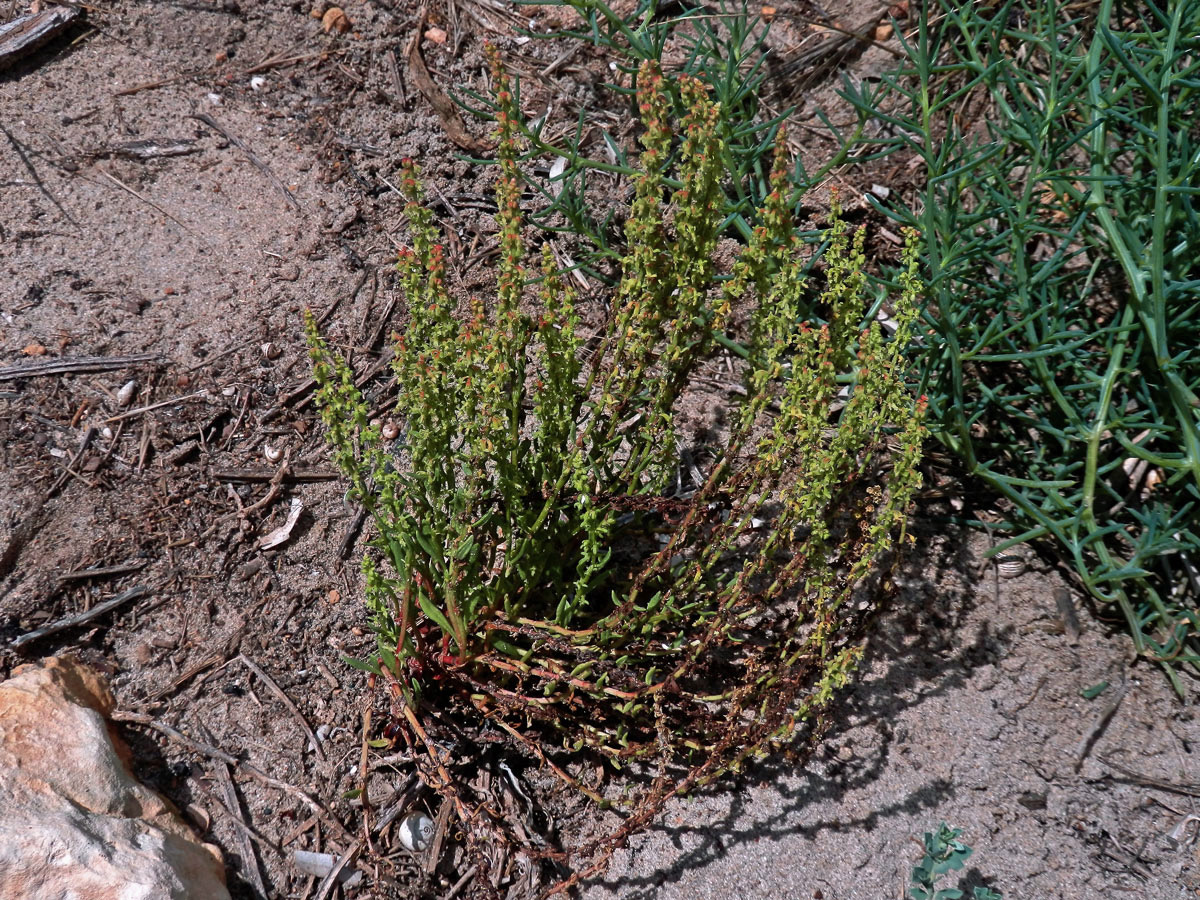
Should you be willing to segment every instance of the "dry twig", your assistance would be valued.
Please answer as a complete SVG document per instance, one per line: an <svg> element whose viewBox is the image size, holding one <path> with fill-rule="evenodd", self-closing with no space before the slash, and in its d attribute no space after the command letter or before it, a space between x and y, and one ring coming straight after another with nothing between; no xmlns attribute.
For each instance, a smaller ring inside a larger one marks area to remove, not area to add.
<svg viewBox="0 0 1200 900"><path fill-rule="evenodd" d="M259 483L270 482L279 477L281 483L306 483L330 481L339 479L339 473L325 469L297 468L289 468L281 477L278 470L250 468L213 469L210 476L217 481L240 483Z"/></svg>
<svg viewBox="0 0 1200 900"><path fill-rule="evenodd" d="M122 190L128 193L145 204L161 213L190 234L207 244L207 240L197 232L161 206L127 185L105 169L99 169L100 174L106 178Z"/></svg>
<svg viewBox="0 0 1200 900"><path fill-rule="evenodd" d="M0 382L40 376L105 372L164 361L162 356L154 352L124 356L67 358L47 359L24 362L0 368Z"/></svg>
<svg viewBox="0 0 1200 900"><path fill-rule="evenodd" d="M125 574L141 570L148 565L148 561L139 561L141 562L130 563L98 568L80 569L57 576L57 581L61 582L85 580L96 578L102 578Z"/></svg>
<svg viewBox="0 0 1200 900"><path fill-rule="evenodd" d="M88 622L130 601L138 598L148 593L149 587L139 585L122 592L114 597L80 613L64 618L18 637L11 642L10 647L16 649L41 638Z"/></svg>
<svg viewBox="0 0 1200 900"><path fill-rule="evenodd" d="M315 900L326 900L339 881L343 870L362 849L362 843L360 839L346 849L322 881L315 896Z"/></svg>
<svg viewBox="0 0 1200 900"><path fill-rule="evenodd" d="M232 144L242 151L253 164L262 172L283 195L292 206L298 211L302 209L301 204L287 187L274 173L244 142L227 130L208 114L199 113L190 116L221 134Z"/></svg>
<svg viewBox="0 0 1200 900"><path fill-rule="evenodd" d="M109 424L121 421L151 411L164 407L197 399L209 397L208 391L203 389L194 393L168 399L137 408L105 419L103 424Z"/></svg>
<svg viewBox="0 0 1200 900"><path fill-rule="evenodd" d="M413 83L434 109L451 141L461 148L473 153L482 153L494 148L494 143L474 137L469 131L450 98L431 78L420 52L420 38L425 24L426 8L423 4L417 15L414 33L407 50L407 59L410 77Z"/></svg>
<svg viewBox="0 0 1200 900"><path fill-rule="evenodd" d="M305 719L293 702L271 677L254 662L243 654L239 654L238 659L242 663L270 689L273 694L282 702L305 732L317 756L324 762L325 756L314 733Z"/></svg>
<svg viewBox="0 0 1200 900"><path fill-rule="evenodd" d="M223 804L235 822L242 827L239 831L243 861L242 870L247 870L260 897L268 896L262 877L259 861L252 842L247 832L248 828L234 784L229 772L229 764L221 762L216 768L223 798Z"/></svg>
<svg viewBox="0 0 1200 900"><path fill-rule="evenodd" d="M1082 737L1076 749L1076 759L1074 765L1074 771L1079 772L1089 752L1107 727L1127 693L1128 683L1124 678L1120 687L1115 695L1101 711L1093 724Z"/></svg>
<svg viewBox="0 0 1200 900"><path fill-rule="evenodd" d="M85 431L75 454L66 464L65 469L50 487L47 496L53 498L71 476L80 477L77 473L77 466L98 430L93 426L89 426ZM59 580L65 580L61 576Z"/></svg>
<svg viewBox="0 0 1200 900"><path fill-rule="evenodd" d="M0 25L0 70L6 69L19 60L29 55L67 30L82 15L83 7L74 5L60 5L54 4L38 11L19 16L12 20Z"/></svg>
<svg viewBox="0 0 1200 900"><path fill-rule="evenodd" d="M270 776L252 764L241 761L227 752L191 738L174 728L157 721L148 715L130 711L116 710L108 717L113 721L139 724L153 729L205 756L225 762L236 767L242 772L301 801L313 811L326 825L331 827L341 841L348 846L354 844L356 840L322 803L295 786Z"/></svg>

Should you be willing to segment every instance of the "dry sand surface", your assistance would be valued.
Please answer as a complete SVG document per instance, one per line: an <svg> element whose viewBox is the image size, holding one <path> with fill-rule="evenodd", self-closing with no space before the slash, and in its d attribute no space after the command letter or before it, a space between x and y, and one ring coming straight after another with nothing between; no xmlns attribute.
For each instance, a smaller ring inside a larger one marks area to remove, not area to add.
<svg viewBox="0 0 1200 900"><path fill-rule="evenodd" d="M50 371L0 382L0 637L3 641L141 585L147 593L114 613L0 656L2 675L23 659L74 649L111 676L120 707L149 715L321 799L329 817L314 816L302 800L240 775L231 800L223 764L147 728L125 727L142 778L171 797L226 852L234 897L313 897L316 882L290 866L292 848L344 851L351 845L331 821L359 834L361 811L347 799L359 753L366 680L340 659L369 649L355 555L338 550L355 519L328 462L310 395L300 312L311 307L362 373L377 365L402 303L391 266L404 234L392 184L404 156L423 165L461 290L488 284L494 231L488 169L457 159L444 122L413 83L407 60L417 12L409 2L348 0L349 31L325 31L308 1L101 2L63 39L0 74L0 366L151 354L158 360ZM1153 667L1126 663L1127 641L1082 608L1083 635L1073 645L1062 632L1053 596L1062 579L1035 558L1024 575L999 581L979 559L987 539L918 525L922 544L816 759L805 768L768 761L731 786L674 803L661 823L634 841L584 896L836 900L900 898L920 849L913 840L945 819L976 849L963 883L996 887L1012 898L1179 898L1200 894L1194 848L1166 837L1196 806L1200 728ZM519 41L512 27L529 10L481 0L429 9L447 39L418 45L437 84L483 87L482 42L494 39L521 72L543 72L568 46ZM447 896L459 873L445 867L425 878L388 833L376 840L386 862L347 895L365 897ZM604 99L594 89L607 61L586 47L528 86L531 105L551 97L566 116ZM283 524L294 501L304 508L288 541L264 550L260 538ZM395 766L377 770L376 797L403 787L409 773ZM853 77L890 58L877 48L846 61ZM848 170L838 178L851 196L879 175ZM810 21L812 8L779 5L781 20ZM293 714L248 664L253 662L296 706ZM836 72L809 89L831 99ZM310 749L301 719L322 739L320 755ZM1104 680L1111 686L1090 701L1080 691ZM0 21L25 10L2 0ZM105 575L77 576L87 567L116 567ZM290 477L270 483L286 455ZM805 152L827 152L816 137Z"/></svg>

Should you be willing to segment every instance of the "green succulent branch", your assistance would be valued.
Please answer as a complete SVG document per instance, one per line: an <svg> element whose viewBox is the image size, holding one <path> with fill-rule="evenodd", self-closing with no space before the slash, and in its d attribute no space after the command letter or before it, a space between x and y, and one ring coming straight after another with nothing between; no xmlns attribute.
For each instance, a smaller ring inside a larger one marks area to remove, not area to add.
<svg viewBox="0 0 1200 900"><path fill-rule="evenodd" d="M928 0L903 43L904 60L876 82L845 86L845 99L881 125L855 152L878 155L899 151L923 165L925 178L913 197L869 198L889 217L923 234L927 338L912 348L930 404L930 432L1004 502L1006 538L991 552L1000 554L1015 543L1043 539L1072 564L1082 585L1112 614L1125 620L1138 654L1161 665L1181 696L1187 691L1179 668L1200 669L1200 439L1197 293L1200 232L1194 200L1200 165L1197 101L1199 0L1160 0L1143 4L1098 3L1093 7L1015 0L983 5Z"/></svg>

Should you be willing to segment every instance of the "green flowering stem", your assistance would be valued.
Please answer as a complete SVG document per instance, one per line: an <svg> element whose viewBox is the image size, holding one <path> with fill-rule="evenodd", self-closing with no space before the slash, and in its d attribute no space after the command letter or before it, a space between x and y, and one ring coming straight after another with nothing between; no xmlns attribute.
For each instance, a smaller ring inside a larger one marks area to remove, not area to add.
<svg viewBox="0 0 1200 900"><path fill-rule="evenodd" d="M779 742L817 734L828 706L859 660L859 618L846 612L847 600L893 542L918 483L922 406L907 392L902 352L916 322L916 279L905 280L895 303L897 338L886 340L877 323L860 332L866 302L862 232L852 233L833 209L819 285L811 289L789 207L786 144L777 139L768 196L731 271L721 273L714 259L724 220L721 184L725 174L720 108L694 78L669 81L649 62L638 73L636 97L643 127L620 279L608 298L606 324L593 345L584 343L580 302L543 247L536 281L529 278L520 202L525 139L513 90L495 52L489 50L497 110L499 257L494 295L458 298L449 290L445 256L412 163L401 173L411 242L397 261L408 314L392 355L402 442L386 445L348 368L307 323L319 399L335 460L376 524L362 570L379 659L407 696L487 715L549 760L554 747L588 748L615 764L658 759L664 771L656 804L671 790L702 784ZM698 368L718 346L733 349L746 391L720 436L705 446L699 485L677 494L680 446L691 439L675 416ZM815 297L828 324L814 327L803 320ZM686 114L676 122L668 94L686 99ZM663 178L663 165L678 158L678 182Z"/></svg>

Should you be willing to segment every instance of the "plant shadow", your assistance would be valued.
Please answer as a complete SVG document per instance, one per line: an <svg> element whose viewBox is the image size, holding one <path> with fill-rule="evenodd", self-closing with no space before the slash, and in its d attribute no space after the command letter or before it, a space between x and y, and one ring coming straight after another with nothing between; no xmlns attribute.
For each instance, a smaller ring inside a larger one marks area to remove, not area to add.
<svg viewBox="0 0 1200 900"><path fill-rule="evenodd" d="M997 629L987 622L970 626L967 617L977 604L974 595L981 578L965 529L949 532L926 521L913 526L919 549L896 572L898 593L872 629L860 669L862 677L833 708L825 741L801 767L782 755L748 765L737 778L701 792L720 804L721 813L699 822L676 807L687 821L675 825L670 814L646 832L666 839L656 843L670 857L649 874L600 877L588 883L629 900L649 900L688 874L722 859L741 845L779 841L799 835L812 842L823 832L872 831L890 819L935 810L956 797L956 786L944 778L933 778L889 802L863 814L814 818L801 813L820 804L838 803L847 793L870 786L882 777L888 765L896 739L892 725L901 712L963 687L977 667L996 661L1013 638L1012 628ZM844 760L829 741L863 726L875 732L867 747ZM754 812L749 796L753 787L767 787L774 798L766 815Z"/></svg>

